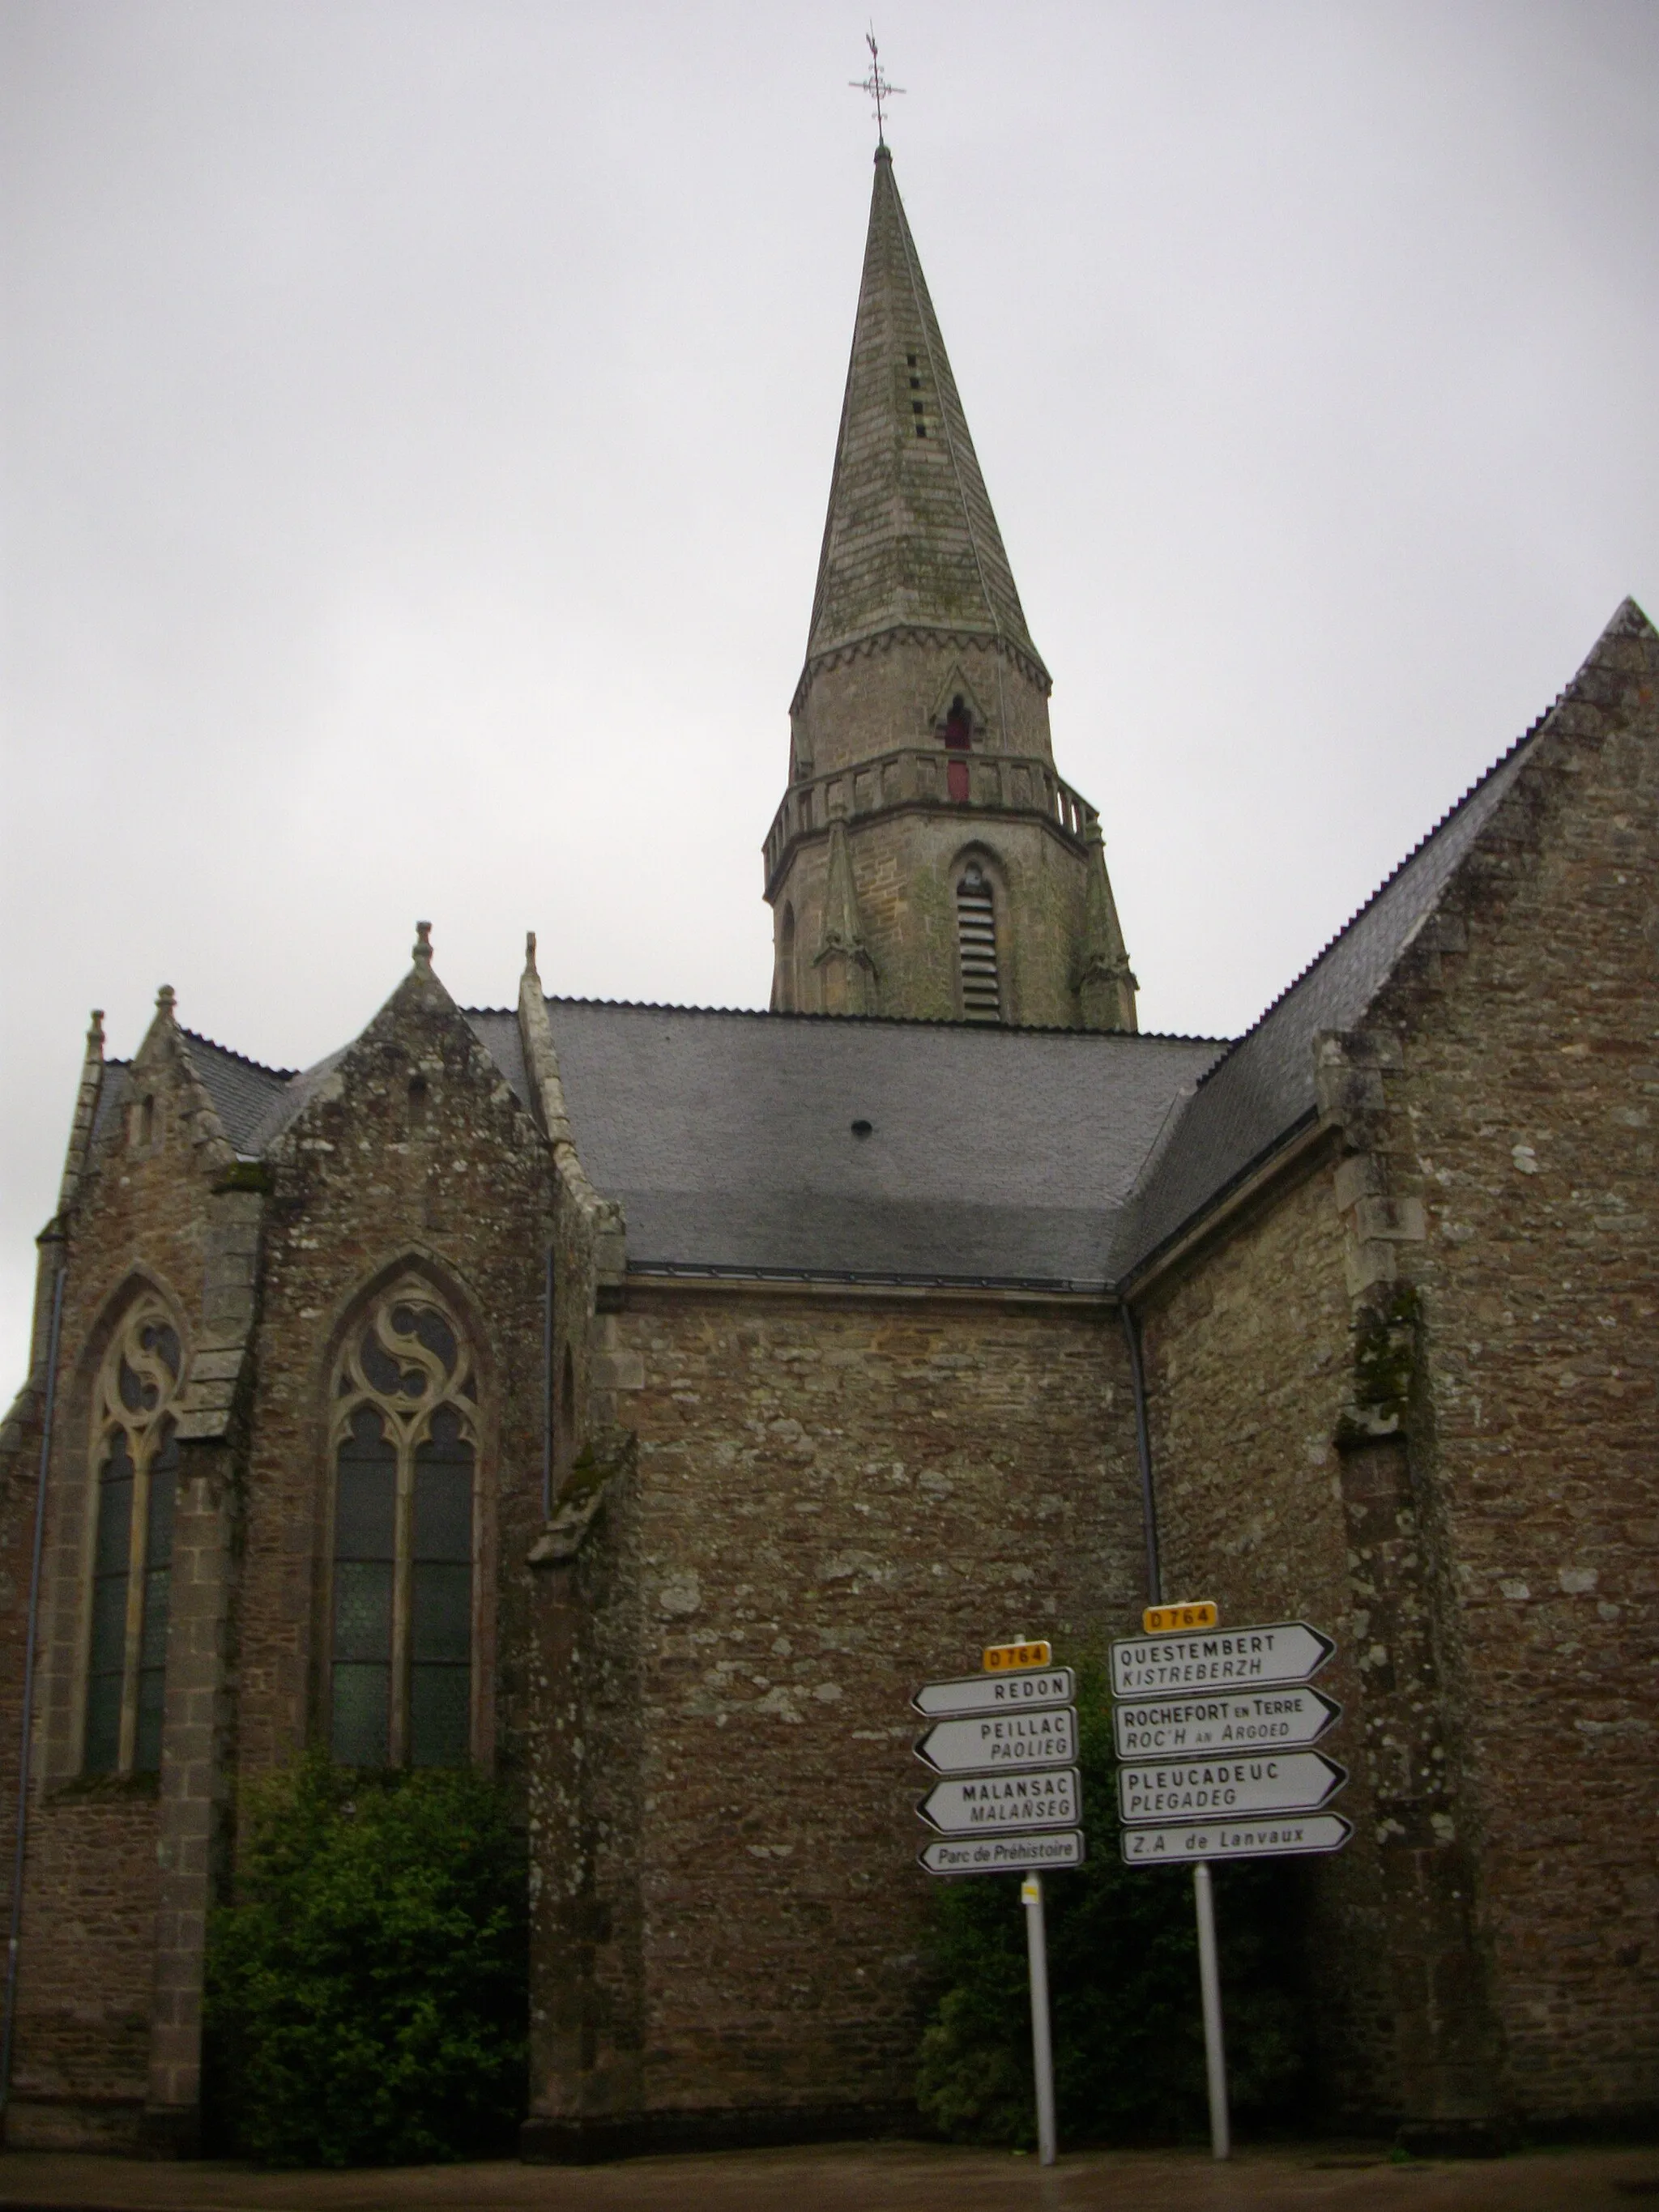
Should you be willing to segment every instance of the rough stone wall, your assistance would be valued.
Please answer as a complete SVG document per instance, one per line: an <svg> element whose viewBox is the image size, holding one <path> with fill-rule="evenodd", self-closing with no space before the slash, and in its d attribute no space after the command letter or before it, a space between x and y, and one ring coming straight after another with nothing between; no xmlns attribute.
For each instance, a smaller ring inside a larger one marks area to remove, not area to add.
<svg viewBox="0 0 1659 2212"><path fill-rule="evenodd" d="M1380 1070L1377 1172L1397 1218L1420 1208L1424 1241L1399 1247L1422 1304L1413 1462L1435 1522L1446 1668L1453 1695L1451 1770L1456 1817L1480 1853L1481 1923L1503 2037L1504 2097L1514 2110L1543 2120L1659 2110L1659 1880L1650 1842L1659 1802L1654 1698L1659 1658L1659 1476L1656 1461L1658 1290L1651 1237L1659 1207L1654 1126L1659 1109L1659 639L1634 623L1605 641L1456 885L1436 933L1419 946L1376 1011L1401 1046Z"/></svg>
<svg viewBox="0 0 1659 2212"><path fill-rule="evenodd" d="M417 968L367 1029L272 1151L240 1603L240 1740L244 1772L275 1766L327 1733L325 1625L320 1618L321 1569L328 1551L327 1389L342 1332L369 1289L405 1268L428 1274L469 1331L480 1364L487 1603L476 1672L483 1686L481 1752L512 1772L523 1768L527 1588L521 1563L542 1518L544 1255L552 1231L552 1180L542 1134L441 988Z"/></svg>
<svg viewBox="0 0 1659 2212"><path fill-rule="evenodd" d="M1375 1821L1361 1721L1363 1697L1340 1474L1334 1439L1348 1397L1350 1309L1331 1165L1328 1159L1185 1271L1158 1285L1142 1320L1165 1595L1215 1600L1224 1625L1304 1617L1338 1638L1340 1648L1320 1683L1345 1706L1345 1721L1324 1746L1354 1777L1336 1808L1356 1823L1355 1838L1340 1856L1302 1869L1308 1944L1319 1956L1317 2044L1325 2096L1336 2111L1370 2116L1399 2112L1402 2095L1387 1971ZM1218 1877L1218 1911L1225 1911L1225 1869Z"/></svg>
<svg viewBox="0 0 1659 2212"><path fill-rule="evenodd" d="M1155 1449L1176 1569L1252 1609L1278 1594L1258 1573L1241 1578L1226 1513L1246 1528L1260 1494L1275 1499L1278 1579L1298 1611L1336 1602L1335 1563L1345 1557L1352 1712L1337 1750L1361 1753L1346 1809L1360 1808L1362 1832L1343 1860L1312 1873L1315 1936L1327 1956L1356 1957L1392 2019L1391 2068L1368 1994L1358 2007L1322 1980L1335 2025L1321 2040L1341 2078L1357 2080L1369 2049L1382 2097L1413 2130L1467 2138L1519 2118L1534 2124L1650 2117L1659 2107L1659 1888L1649 1846L1659 1790L1653 1755L1654 1668L1659 1665L1652 1098L1659 1097L1659 640L1627 607L1551 717L1501 806L1366 1016L1363 1030L1322 1039L1317 1087L1334 1171L1231 1233L1149 1302ZM1299 1463L1334 1443L1335 1504L1322 1510ZM1304 1281L1323 1284L1321 1315L1305 1312Z"/></svg>
<svg viewBox="0 0 1659 2212"><path fill-rule="evenodd" d="M1085 860L1038 822L965 805L957 810L903 811L854 823L848 834L860 924L875 969L875 1012L916 1018L955 1020L962 1016L957 944L956 883L969 858L977 859L994 886L1003 1019L1024 1025L1079 1026L1076 981L1085 915ZM774 904L780 939L786 901L794 910L798 1011L828 1012L814 958L823 926L827 842L817 839L800 846Z"/></svg>
<svg viewBox="0 0 1659 2212"><path fill-rule="evenodd" d="M532 2083L532 2108L636 2132L642 2106L658 2137L676 2115L897 2112L911 2096L919 1922L928 1881L914 1863L924 1833L912 1810L925 1785L907 1699L921 1678L973 1670L985 1640L1024 1632L1051 1635L1063 1657L1103 1641L1139 1600L1140 1534L1131 1419L1119 1334L1098 1312L936 1298L907 1301L652 1289L633 1283L610 1356L621 1419L637 1433L637 1465L595 1530L594 1585L633 1586L638 1612L610 1629L608 1696L638 1701L641 1753L638 1820L597 1819L591 1918L596 1946L590 2069ZM638 1892L638 1964L627 1956Z"/></svg>
<svg viewBox="0 0 1659 2212"><path fill-rule="evenodd" d="M0 1426L0 1803L9 1808L4 1850L0 1853L0 1909L9 1921L12 1901L14 1820L18 1797L29 1589L43 1422L46 1360L53 1279L62 1243L55 1233L40 1248L29 1374Z"/></svg>
<svg viewBox="0 0 1659 2212"><path fill-rule="evenodd" d="M158 1887L156 1777L82 1778L79 1709L87 1628L85 1559L94 1492L88 1431L89 1393L108 1335L137 1273L161 1291L179 1315L187 1359L204 1334L204 1289L211 1238L213 1164L223 1146L204 1121L200 1092L179 1060L168 1018L153 1028L135 1070L135 1084L156 1099L151 1142L141 1143L137 1114L119 1119L88 1164L71 1220L61 1340L58 1416L48 1486L28 1863L26 1875L16 2049L7 2140L14 2144L94 2143L128 2148L139 2139L147 2099ZM14 1588L17 1604L27 1604L27 1567Z"/></svg>

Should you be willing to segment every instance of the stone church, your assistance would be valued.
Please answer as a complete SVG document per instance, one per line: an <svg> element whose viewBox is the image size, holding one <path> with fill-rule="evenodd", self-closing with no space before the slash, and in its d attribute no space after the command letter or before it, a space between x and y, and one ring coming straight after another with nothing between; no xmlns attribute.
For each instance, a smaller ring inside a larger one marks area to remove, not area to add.
<svg viewBox="0 0 1659 2212"><path fill-rule="evenodd" d="M902 2124L911 2093L921 1915L913 1685L972 1668L988 1637L1044 1634L1070 1659L1135 1627L1149 1589L1215 1598L1233 1621L1304 1614L1337 1632L1352 1847L1302 1869L1326 2110L1358 2124L1475 2145L1510 2125L1608 2124L1659 2110L1659 633L1627 601L1564 692L1243 1037L1143 1035L1096 811L1055 769L1046 665L1031 636L884 146L783 796L763 847L775 975L767 1013L550 998L531 941L513 1006L458 1006L422 922L409 967L365 1031L301 1073L264 1067L185 1027L168 988L132 1060L107 1060L93 1017L58 1208L42 1233L32 1370L0 1436L0 1787L19 1807L7 2139L14 2144L189 2148L198 2124L204 1915L227 1881L236 1784L317 1744L348 1765L480 1762L521 1793L532 1847L534 2029L525 2151L539 2157Z"/></svg>

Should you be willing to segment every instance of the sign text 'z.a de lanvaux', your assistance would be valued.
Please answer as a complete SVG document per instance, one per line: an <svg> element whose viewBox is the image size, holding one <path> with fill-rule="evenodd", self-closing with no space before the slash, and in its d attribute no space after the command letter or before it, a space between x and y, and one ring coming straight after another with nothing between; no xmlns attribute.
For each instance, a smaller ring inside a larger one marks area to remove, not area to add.
<svg viewBox="0 0 1659 2212"><path fill-rule="evenodd" d="M1129 1864L1158 1865L1237 1858L1323 1854L1340 1850L1352 1833L1352 1824L1338 1814L1319 1814L1164 1827L1125 1828L1121 1832L1121 1856Z"/></svg>

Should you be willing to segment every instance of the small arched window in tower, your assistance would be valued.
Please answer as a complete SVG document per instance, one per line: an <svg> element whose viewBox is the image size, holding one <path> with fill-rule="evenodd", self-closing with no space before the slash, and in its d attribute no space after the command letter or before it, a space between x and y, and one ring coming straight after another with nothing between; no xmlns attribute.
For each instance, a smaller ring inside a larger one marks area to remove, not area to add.
<svg viewBox="0 0 1659 2212"><path fill-rule="evenodd" d="M970 796L970 779L968 761L957 757L970 750L972 741L972 720L962 694L954 695L942 727L943 744L952 757L947 763L946 783L949 799L957 803L966 803Z"/></svg>
<svg viewBox="0 0 1659 2212"><path fill-rule="evenodd" d="M957 920L963 1015L967 1020L999 1022L1001 1018L994 888L978 863L969 862L957 886Z"/></svg>
<svg viewBox="0 0 1659 2212"><path fill-rule="evenodd" d="M161 1761L173 1516L179 1458L171 1409L183 1371L180 1338L163 1309L152 1298L136 1304L118 1329L100 1372L94 1395L94 1434L96 1504L83 1762L88 1773L155 1772Z"/></svg>
<svg viewBox="0 0 1659 2212"><path fill-rule="evenodd" d="M341 1764L369 1767L461 1765L471 1751L477 1393L469 1348L453 1322L426 1285L409 1278L378 1299L349 1333L337 1373L333 1414L335 1488L330 1709L331 1754Z"/></svg>

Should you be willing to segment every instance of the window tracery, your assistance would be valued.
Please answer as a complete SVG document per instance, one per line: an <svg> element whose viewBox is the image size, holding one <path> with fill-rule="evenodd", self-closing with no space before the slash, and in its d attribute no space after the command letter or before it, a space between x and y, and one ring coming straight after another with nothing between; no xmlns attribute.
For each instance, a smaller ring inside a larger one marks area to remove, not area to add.
<svg viewBox="0 0 1659 2212"><path fill-rule="evenodd" d="M331 1438L334 1476L330 1714L331 1755L343 1764L368 1766L462 1764L471 1752L472 1657L476 1573L477 1389L472 1354L456 1321L428 1285L410 1277L380 1296L349 1333L336 1376Z"/></svg>
<svg viewBox="0 0 1659 2212"><path fill-rule="evenodd" d="M152 1772L160 1770L174 1512L179 1457L173 1413L185 1364L179 1334L166 1309L152 1297L134 1304L114 1332L94 1383L92 1429L95 1498L83 1760L87 1773Z"/></svg>

